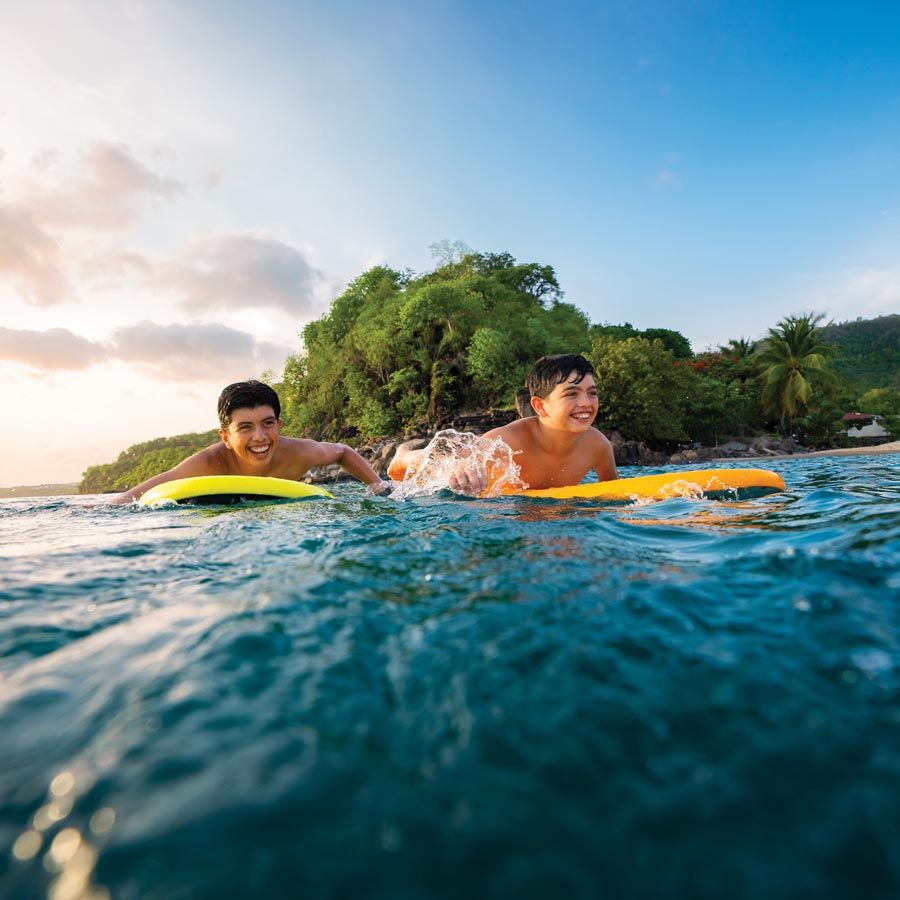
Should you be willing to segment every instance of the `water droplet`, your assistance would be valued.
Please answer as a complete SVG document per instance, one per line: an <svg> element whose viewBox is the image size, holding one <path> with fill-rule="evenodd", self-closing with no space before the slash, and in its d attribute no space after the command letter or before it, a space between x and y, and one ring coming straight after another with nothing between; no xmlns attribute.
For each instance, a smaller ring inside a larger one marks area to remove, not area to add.
<svg viewBox="0 0 900 900"><path fill-rule="evenodd" d="M109 807L105 807L96 811L91 817L89 825L91 831L96 835L100 835L108 833L114 826L116 819L116 811Z"/></svg>
<svg viewBox="0 0 900 900"><path fill-rule="evenodd" d="M41 831L46 830L56 823L60 821L68 815L72 808L72 800L71 796L67 796L57 801L45 805L38 809L32 818L33 827Z"/></svg>
<svg viewBox="0 0 900 900"><path fill-rule="evenodd" d="M63 797L68 794L74 789L75 783L75 777L73 773L69 771L63 771L56 775L51 782L50 787L50 791L53 796L59 798Z"/></svg>
<svg viewBox="0 0 900 900"><path fill-rule="evenodd" d="M70 861L75 854L81 844L81 833L76 829L71 827L62 830L55 837L50 848L50 853L57 864L63 866Z"/></svg>
<svg viewBox="0 0 900 900"><path fill-rule="evenodd" d="M39 852L43 843L42 835L37 831L33 830L29 830L22 833L15 842L12 849L12 854L14 858L20 861L28 861L34 858Z"/></svg>

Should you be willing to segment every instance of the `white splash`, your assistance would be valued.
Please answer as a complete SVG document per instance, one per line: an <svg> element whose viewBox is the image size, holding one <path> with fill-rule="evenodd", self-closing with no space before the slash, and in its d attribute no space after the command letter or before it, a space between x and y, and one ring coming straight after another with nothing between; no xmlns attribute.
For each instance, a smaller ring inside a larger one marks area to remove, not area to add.
<svg viewBox="0 0 900 900"><path fill-rule="evenodd" d="M526 489L527 485L520 479L520 468L513 458L515 454L501 438L488 438L449 429L437 432L407 472L406 476L389 495L392 499L403 500L412 497L426 496L449 488L450 474L458 466L463 465L483 475L487 482L490 473L490 486L481 497L496 497L508 491Z"/></svg>

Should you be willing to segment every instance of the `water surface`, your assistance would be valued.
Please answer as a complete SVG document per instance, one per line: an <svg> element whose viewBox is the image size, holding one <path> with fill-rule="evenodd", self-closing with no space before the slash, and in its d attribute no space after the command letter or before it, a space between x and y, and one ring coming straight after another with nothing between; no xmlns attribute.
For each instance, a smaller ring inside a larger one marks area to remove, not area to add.
<svg viewBox="0 0 900 900"><path fill-rule="evenodd" d="M680 499L644 506L602 506L588 501L466 500L444 494L401 503L366 496L360 485L339 485L335 499L226 508L149 510L97 506L98 498L30 498L0 502L0 895L11 897L205 898L270 896L410 898L433 897L875 898L900 896L900 466L896 456L773 461L789 486L787 493L738 504Z"/></svg>

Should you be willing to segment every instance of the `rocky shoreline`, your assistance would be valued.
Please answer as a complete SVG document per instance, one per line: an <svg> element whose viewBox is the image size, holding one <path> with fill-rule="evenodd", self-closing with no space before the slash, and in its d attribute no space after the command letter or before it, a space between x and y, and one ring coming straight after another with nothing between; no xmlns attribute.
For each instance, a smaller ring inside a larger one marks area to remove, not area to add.
<svg viewBox="0 0 900 900"><path fill-rule="evenodd" d="M733 439L713 447L694 446L681 448L675 454L652 449L643 442L626 440L616 431L604 432L613 444L617 466L659 466L673 464L696 466L715 460L744 459L761 461L768 459L810 454L816 452L792 439L786 439L770 435L758 436L741 440ZM515 411L492 411L484 414L459 416L428 433L412 434L396 440L373 441L358 448L360 452L380 475L386 476L386 470L400 443L410 442L412 447L424 447L436 431L449 428L481 434L514 420L516 416ZM312 471L304 480L310 483L327 484L345 480L348 476L336 465ZM845 453L857 453L858 449L851 449ZM843 451L823 451L827 453L840 453Z"/></svg>

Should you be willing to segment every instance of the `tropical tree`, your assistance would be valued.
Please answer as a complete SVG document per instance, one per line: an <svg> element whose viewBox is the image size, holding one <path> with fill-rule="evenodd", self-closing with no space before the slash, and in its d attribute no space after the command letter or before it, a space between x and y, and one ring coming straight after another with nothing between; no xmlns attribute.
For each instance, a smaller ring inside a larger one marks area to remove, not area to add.
<svg viewBox="0 0 900 900"><path fill-rule="evenodd" d="M372 438L437 424L464 409L477 409L497 403L510 404L534 359L548 353L587 351L589 322L583 312L561 300L562 294L553 268L537 263L520 264L508 253L474 253L461 244L442 243L433 249L444 264L417 277L378 266L356 277L323 317L306 325L303 331L304 351L289 359L282 382L283 419L290 432L331 439Z"/></svg>
<svg viewBox="0 0 900 900"><path fill-rule="evenodd" d="M881 415L900 415L900 390L890 387L872 389L859 396L858 407L860 411Z"/></svg>
<svg viewBox="0 0 900 900"><path fill-rule="evenodd" d="M738 339L730 339L727 344L720 346L720 352L729 356L735 363L747 359L757 350L757 342L742 337Z"/></svg>
<svg viewBox="0 0 900 900"><path fill-rule="evenodd" d="M658 444L685 441L688 436L683 423L689 373L677 364L673 353L658 340L652 341L637 336L621 340L600 335L594 339L590 356L594 367L598 390L599 409L598 422L602 428L613 428L627 438L643 440Z"/></svg>
<svg viewBox="0 0 900 900"><path fill-rule="evenodd" d="M834 348L822 342L820 323L825 316L821 314L808 313L803 315L786 317L768 332L757 351L759 360L763 367L761 377L763 384L761 399L763 407L772 418L778 420L780 429L785 432L788 423L806 412L817 395L824 396L839 385L839 378L828 366L828 362L835 354Z"/></svg>

